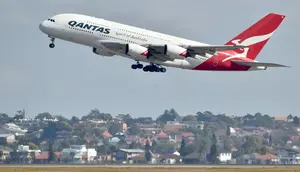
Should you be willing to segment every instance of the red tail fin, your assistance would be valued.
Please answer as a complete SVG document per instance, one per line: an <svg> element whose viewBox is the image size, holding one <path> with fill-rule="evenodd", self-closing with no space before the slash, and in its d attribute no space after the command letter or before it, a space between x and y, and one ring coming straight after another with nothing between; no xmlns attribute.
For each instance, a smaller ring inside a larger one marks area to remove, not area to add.
<svg viewBox="0 0 300 172"><path fill-rule="evenodd" d="M243 50L234 50L239 54L243 55L242 54L248 58L254 60L268 41L285 17L286 16L278 14L272 13L270 13L247 29L231 40L224 45L244 45L250 47Z"/></svg>

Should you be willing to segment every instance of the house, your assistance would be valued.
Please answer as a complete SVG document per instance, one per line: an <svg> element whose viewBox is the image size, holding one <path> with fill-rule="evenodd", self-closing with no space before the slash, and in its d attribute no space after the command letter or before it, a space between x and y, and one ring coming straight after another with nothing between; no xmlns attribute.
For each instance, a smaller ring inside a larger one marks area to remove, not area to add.
<svg viewBox="0 0 300 172"><path fill-rule="evenodd" d="M145 153L142 153L132 157L129 163L146 163L155 164L159 163L159 155L157 154L153 154L150 150L151 155L151 159L150 162L147 162L145 155Z"/></svg>
<svg viewBox="0 0 300 172"><path fill-rule="evenodd" d="M226 163L230 161L231 161L232 157L232 156L231 152L223 152L225 153L220 153L218 157L218 159L219 159L221 163Z"/></svg>
<svg viewBox="0 0 300 172"><path fill-rule="evenodd" d="M138 138L136 135L128 135L125 140L126 140L127 144L131 144L133 142L137 142Z"/></svg>
<svg viewBox="0 0 300 172"><path fill-rule="evenodd" d="M0 132L1 132L0 134L13 134L17 136L19 135L23 135L29 130L22 129L17 125L13 123L8 123L4 124L1 128Z"/></svg>
<svg viewBox="0 0 300 172"><path fill-rule="evenodd" d="M132 157L134 157L138 155L146 153L145 152L145 151L141 149L119 149L114 153L114 157L115 161L131 161L132 159Z"/></svg>
<svg viewBox="0 0 300 172"><path fill-rule="evenodd" d="M15 140L15 135L11 134L0 134L0 145L4 145L13 143L17 140Z"/></svg>
<svg viewBox="0 0 300 172"><path fill-rule="evenodd" d="M187 155L183 157L182 158L183 162L186 164L199 164L200 162L200 154L198 152L194 152L192 153Z"/></svg>
<svg viewBox="0 0 300 172"><path fill-rule="evenodd" d="M245 154L240 156L236 158L236 164L258 164L257 162L257 158L255 157L261 156L260 154L256 153L252 153L248 154Z"/></svg>
<svg viewBox="0 0 300 172"><path fill-rule="evenodd" d="M2 146L0 144L0 161L4 161L8 158L6 157L9 157L10 152L11 152L14 150L8 147Z"/></svg>
<svg viewBox="0 0 300 172"><path fill-rule="evenodd" d="M152 124L137 124L137 126L145 136L152 136L152 135L157 133L162 129L158 126L160 125Z"/></svg>
<svg viewBox="0 0 300 172"><path fill-rule="evenodd" d="M279 150L277 155L279 163L280 164L300 164L300 156L299 152L291 149L287 149L289 150Z"/></svg>
<svg viewBox="0 0 300 172"><path fill-rule="evenodd" d="M258 164L278 164L279 162L279 158L275 155L268 153L267 154L258 156L256 157Z"/></svg>
<svg viewBox="0 0 300 172"><path fill-rule="evenodd" d="M97 151L93 148L86 148L86 145L71 145L70 148L66 148L62 150L61 155L61 161L68 162L83 163L84 163L87 161L94 161L97 155Z"/></svg>
<svg viewBox="0 0 300 172"><path fill-rule="evenodd" d="M170 140L170 139L169 135L161 131L160 133L156 135L156 142L160 144L167 144Z"/></svg>
<svg viewBox="0 0 300 172"><path fill-rule="evenodd" d="M184 128L196 128L202 130L203 130L204 126L204 122L202 120L201 122L195 121L183 121L183 124Z"/></svg>
<svg viewBox="0 0 300 172"><path fill-rule="evenodd" d="M184 128L184 125L179 123L175 121L167 121L167 124L164 125L163 130L164 132L169 133L174 132L178 132Z"/></svg>

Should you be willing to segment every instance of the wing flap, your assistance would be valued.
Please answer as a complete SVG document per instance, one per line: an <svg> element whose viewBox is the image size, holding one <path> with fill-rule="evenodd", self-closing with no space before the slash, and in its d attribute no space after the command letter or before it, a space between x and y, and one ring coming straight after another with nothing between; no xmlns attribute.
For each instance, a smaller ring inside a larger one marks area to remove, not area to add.
<svg viewBox="0 0 300 172"><path fill-rule="evenodd" d="M218 51L231 50L233 50L241 48L245 48L248 46L238 45L204 45L202 46L188 46L186 47L190 53L197 54L201 54L205 53L214 54Z"/></svg>
<svg viewBox="0 0 300 172"><path fill-rule="evenodd" d="M249 62L234 60L232 60L230 61L239 65L254 67L262 67L260 66L265 67L291 67L289 66L284 65L273 63L257 62Z"/></svg>

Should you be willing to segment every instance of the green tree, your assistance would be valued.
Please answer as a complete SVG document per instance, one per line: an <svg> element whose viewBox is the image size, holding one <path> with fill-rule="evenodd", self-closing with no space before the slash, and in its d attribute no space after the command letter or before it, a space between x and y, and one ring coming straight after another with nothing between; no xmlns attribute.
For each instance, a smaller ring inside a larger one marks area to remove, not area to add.
<svg viewBox="0 0 300 172"><path fill-rule="evenodd" d="M267 153L267 148L265 146L260 149L260 154L264 155L265 154Z"/></svg>
<svg viewBox="0 0 300 172"><path fill-rule="evenodd" d="M151 154L151 150L150 152L151 148L151 147L149 143L149 140L146 141L145 150L145 158L147 161L147 162L151 161L152 155Z"/></svg>
<svg viewBox="0 0 300 172"><path fill-rule="evenodd" d="M197 121L197 117L194 115L186 115L188 116L184 116L182 120L183 121Z"/></svg>
<svg viewBox="0 0 300 172"><path fill-rule="evenodd" d="M139 135L141 132L140 128L138 127L134 124L133 126L129 127L126 131L128 135Z"/></svg>
<svg viewBox="0 0 300 172"><path fill-rule="evenodd" d="M18 110L14 117L13 118L14 120L18 120L26 118L25 117L25 110Z"/></svg>
<svg viewBox="0 0 300 172"><path fill-rule="evenodd" d="M293 121L294 124L299 125L300 121L298 117L296 116L294 116Z"/></svg>
<svg viewBox="0 0 300 172"><path fill-rule="evenodd" d="M180 149L179 154L180 152L180 156L182 156L182 157L186 155L186 142L184 138L182 138Z"/></svg>
<svg viewBox="0 0 300 172"><path fill-rule="evenodd" d="M217 148L216 144L213 144L210 149L210 152L211 162L215 164L217 161Z"/></svg>
<svg viewBox="0 0 300 172"><path fill-rule="evenodd" d="M79 117L73 116L70 121L70 125L72 125L79 122L81 120L78 118Z"/></svg>
<svg viewBox="0 0 300 172"><path fill-rule="evenodd" d="M37 120L43 120L44 118L49 119L54 119L54 118L49 112L46 112L38 114L35 118Z"/></svg>
<svg viewBox="0 0 300 172"><path fill-rule="evenodd" d="M230 126L228 124L227 129L226 135L229 136L230 136Z"/></svg>
<svg viewBox="0 0 300 172"><path fill-rule="evenodd" d="M33 150L39 150L40 148L35 144L31 142L28 143L30 149Z"/></svg>
<svg viewBox="0 0 300 172"><path fill-rule="evenodd" d="M165 110L163 114L158 117L156 121L157 122L161 124L166 124L167 121L173 121L178 118L180 117L177 112L173 109L169 110L171 111Z"/></svg>
<svg viewBox="0 0 300 172"><path fill-rule="evenodd" d="M108 121L112 120L112 118L111 114L107 113L99 113L101 112L97 109L92 109L88 115L87 116L83 116L81 120L83 121L90 120L101 120Z"/></svg>
<svg viewBox="0 0 300 172"><path fill-rule="evenodd" d="M215 134L216 133L213 133L212 138L212 144L216 144L215 145L217 144L217 140Z"/></svg>
<svg viewBox="0 0 300 172"><path fill-rule="evenodd" d="M48 162L53 162L55 159L55 157L53 149L53 140L49 140L49 153Z"/></svg>

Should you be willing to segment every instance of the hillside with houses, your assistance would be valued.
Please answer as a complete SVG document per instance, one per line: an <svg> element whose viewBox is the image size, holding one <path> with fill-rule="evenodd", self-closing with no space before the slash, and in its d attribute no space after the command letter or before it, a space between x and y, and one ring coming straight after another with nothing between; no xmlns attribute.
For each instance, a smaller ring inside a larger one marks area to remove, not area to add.
<svg viewBox="0 0 300 172"><path fill-rule="evenodd" d="M120 114L113 116L108 113L102 113L97 109L93 109L86 115L79 118L74 116L69 119L60 115L52 115L46 112L38 114L33 118L28 118L24 110L18 111L13 117L0 112L0 162L5 164L60 163L87 164L203 164L300 164L300 126L298 117L290 115L273 117L259 113L242 116L233 116L226 114L214 114L208 111L185 115L178 114L174 109L166 110L155 119L151 117L140 117L134 118L128 114Z"/></svg>

